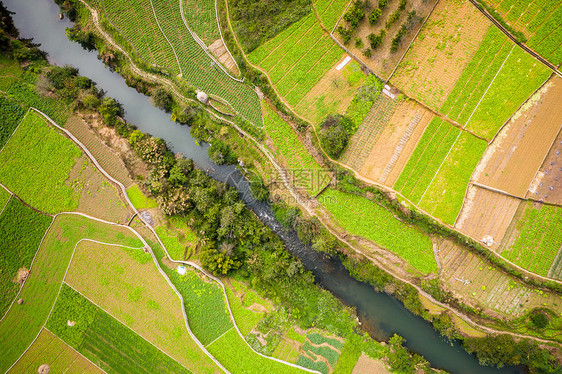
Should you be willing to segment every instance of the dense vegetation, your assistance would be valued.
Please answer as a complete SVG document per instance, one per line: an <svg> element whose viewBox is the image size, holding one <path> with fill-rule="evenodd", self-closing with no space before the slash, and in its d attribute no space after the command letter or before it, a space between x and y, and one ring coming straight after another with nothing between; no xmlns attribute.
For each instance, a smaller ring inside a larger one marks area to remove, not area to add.
<svg viewBox="0 0 562 374"><path fill-rule="evenodd" d="M355 124L352 123L347 117L339 115L328 115L320 126L319 137L323 149L327 152L329 156L335 159L339 158L339 157L347 145L350 137L348 129L353 128Z"/></svg>
<svg viewBox="0 0 562 374"><path fill-rule="evenodd" d="M4 315L10 304L13 300L20 286L15 279L17 278L16 274L20 268L30 269L31 264L39 245L40 241L51 221L51 217L38 213L24 204L16 198L12 198L4 209L3 213L0 217L0 270L0 290L0 315Z"/></svg>
<svg viewBox="0 0 562 374"><path fill-rule="evenodd" d="M311 12L312 8L310 0L271 0L267 1L259 0L236 0L228 2L229 9L233 27L238 39L242 45L246 53L250 53L261 44L274 37L287 28Z"/></svg>
<svg viewBox="0 0 562 374"><path fill-rule="evenodd" d="M2 148L17 126L25 114L25 110L15 101L2 96L0 96L0 150Z"/></svg>

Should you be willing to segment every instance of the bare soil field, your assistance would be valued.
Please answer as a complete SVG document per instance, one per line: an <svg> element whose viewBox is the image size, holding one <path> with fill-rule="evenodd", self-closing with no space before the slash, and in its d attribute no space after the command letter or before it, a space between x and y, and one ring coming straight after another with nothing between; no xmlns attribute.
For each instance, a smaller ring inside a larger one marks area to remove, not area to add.
<svg viewBox="0 0 562 374"><path fill-rule="evenodd" d="M465 199L463 207L456 222L455 227L463 233L478 241L493 242L489 247L493 250L497 250L522 200L510 196L473 185L469 185L468 192Z"/></svg>
<svg viewBox="0 0 562 374"><path fill-rule="evenodd" d="M489 310L517 317L534 308L544 306L548 307L559 313L562 309L559 296L554 293L545 291L537 292L522 283L516 281L486 261L448 240L440 240L438 244L438 256L442 265L441 279L447 288L466 303L474 307L483 307Z"/></svg>
<svg viewBox="0 0 562 374"><path fill-rule="evenodd" d="M562 79L554 75L549 82L530 99L512 118L500 132L491 145L486 151L473 177L476 182L497 189L501 190L518 197L524 198L540 166L543 162L561 127L562 109ZM534 196L545 196L540 194L537 190ZM547 164L546 170L551 166L556 166Z"/></svg>
<svg viewBox="0 0 562 374"><path fill-rule="evenodd" d="M224 66L232 73L237 76L240 76L240 72L233 58L227 49L222 39L218 39L208 46L209 49L212 53L220 62Z"/></svg>
<svg viewBox="0 0 562 374"><path fill-rule="evenodd" d="M132 250L89 242L81 242L77 247L66 278L67 283L121 321L144 338L196 373L212 371L214 366L190 337L185 327L180 301L156 268L149 255L144 253L142 249Z"/></svg>
<svg viewBox="0 0 562 374"><path fill-rule="evenodd" d="M352 374L388 374L392 373L387 369L387 366L383 362L379 360L375 360L362 353L355 366L353 369Z"/></svg>
<svg viewBox="0 0 562 374"><path fill-rule="evenodd" d="M376 180L381 183L392 186L413 151L429 122L434 117L432 113L416 102L411 100L404 100L399 103L391 117L388 123L384 128L380 137L376 142L367 144L367 146L371 146L371 151L358 173L372 180Z"/></svg>
<svg viewBox="0 0 562 374"><path fill-rule="evenodd" d="M416 39L395 72L390 81L408 95L422 102L434 110L439 110L449 94L453 89L462 72L478 48L490 26L490 22L471 4L466 0L442 0L437 5Z"/></svg>
<svg viewBox="0 0 562 374"><path fill-rule="evenodd" d="M408 48L414 37L418 31L422 26L423 22L438 0L408 0L406 8L401 14L398 20L387 29L386 22L390 15L398 9L399 1L390 1L387 7L383 9L381 16L375 25L371 25L368 20L368 16L375 8L377 1L371 2L372 6L365 12L365 18L361 20L353 38L345 45L358 59L367 66L378 76L384 80L388 80L393 71ZM391 51L391 46L392 40L403 24L407 22L408 13L415 10L416 14L416 19L405 35L396 51ZM363 54L364 49L369 48L369 41L367 37L370 33L378 34L386 28L386 34L381 44L374 50L372 50L372 57L368 57ZM338 32L334 31L333 36L342 44L344 44L342 39ZM337 25L349 28L349 23L342 19ZM356 48L355 41L360 38L362 42L362 48Z"/></svg>

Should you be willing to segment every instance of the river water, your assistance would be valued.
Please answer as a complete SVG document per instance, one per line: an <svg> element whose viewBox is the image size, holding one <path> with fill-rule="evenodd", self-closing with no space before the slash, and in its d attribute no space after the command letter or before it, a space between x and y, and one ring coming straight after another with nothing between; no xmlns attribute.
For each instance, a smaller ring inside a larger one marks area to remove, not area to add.
<svg viewBox="0 0 562 374"><path fill-rule="evenodd" d="M523 369L510 367L499 370L479 365L477 359L463 350L457 342L451 343L441 337L428 322L408 311L397 299L384 293L377 292L370 286L354 279L338 260L316 252L303 245L294 232L286 232L274 218L270 207L266 204L253 201L249 195L247 184L233 166L219 166L212 163L207 155L207 144L197 145L189 133L189 128L170 121L169 115L151 105L147 97L126 85L122 77L108 70L97 57L97 52L89 52L67 39L64 29L72 24L66 20L58 21L58 7L50 0L3 0L8 9L16 13L13 17L22 37L33 38L49 56L50 63L61 65L71 65L79 68L81 74L92 79L112 97L122 103L126 112L125 119L134 124L142 131L164 139L172 150L194 160L196 164L214 178L236 186L249 207L259 216L261 220L278 234L292 253L301 259L306 268L313 272L318 283L348 305L355 306L363 326L380 341L395 333L403 336L409 349L424 356L435 367L457 374L474 374L523 373Z"/></svg>

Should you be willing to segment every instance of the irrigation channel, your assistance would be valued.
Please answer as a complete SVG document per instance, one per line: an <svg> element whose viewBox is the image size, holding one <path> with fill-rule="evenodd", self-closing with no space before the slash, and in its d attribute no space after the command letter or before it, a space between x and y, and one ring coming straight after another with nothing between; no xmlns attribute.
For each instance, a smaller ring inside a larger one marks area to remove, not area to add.
<svg viewBox="0 0 562 374"><path fill-rule="evenodd" d="M394 297L376 291L369 285L355 280L337 259L316 252L302 244L294 232L288 232L274 219L270 205L253 201L248 191L248 184L234 166L218 166L211 162L207 154L207 144L197 145L189 133L188 127L171 122L169 115L151 105L147 97L126 85L123 78L107 69L97 57L97 52L88 52L66 38L65 29L73 25L67 20L58 21L59 8L52 0L3 0L8 9L15 12L14 21L22 37L33 38L49 56L50 63L61 65L71 65L77 67L81 74L92 79L111 96L123 104L127 121L134 124L142 131L164 139L174 151L194 160L197 165L215 179L225 181L239 189L241 196L249 207L284 241L289 251L299 258L308 270L312 271L318 284L330 291L347 305L355 306L363 327L378 340L385 340L394 333L403 336L409 349L424 356L435 367L457 374L524 373L523 369L513 367L498 369L481 366L473 355L469 355L457 342L451 343L441 337L428 322L410 312Z"/></svg>

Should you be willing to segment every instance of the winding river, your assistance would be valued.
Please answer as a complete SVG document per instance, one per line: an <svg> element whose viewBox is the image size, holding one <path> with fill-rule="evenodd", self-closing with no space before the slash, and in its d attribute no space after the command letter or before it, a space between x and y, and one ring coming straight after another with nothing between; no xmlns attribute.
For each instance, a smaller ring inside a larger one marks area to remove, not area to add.
<svg viewBox="0 0 562 374"><path fill-rule="evenodd" d="M263 203L257 203L248 197L248 186L233 166L218 166L211 162L207 155L207 145L197 145L189 133L189 129L170 121L169 115L151 105L148 98L126 85L124 79L117 74L109 71L97 57L97 53L84 50L77 44L68 40L64 29L72 25L66 20L58 21L59 10L52 0L3 0L8 9L15 12L14 21L22 36L32 38L48 53L50 62L59 65L71 65L79 68L81 74L92 79L111 96L123 104L127 121L134 124L142 131L164 139L174 151L194 160L196 164L214 178L235 185L248 205L262 220L278 234L292 253L301 259L307 269L314 273L316 281L348 305L355 306L363 326L377 339L384 340L394 333L403 336L409 349L424 356L433 367L460 374L523 373L521 368L504 368L500 370L479 365L477 359L463 350L457 342L451 343L442 338L428 322L408 311L397 299L384 293L377 292L370 286L354 279L337 259L318 253L303 245L294 232L286 232L273 217L270 206Z"/></svg>

